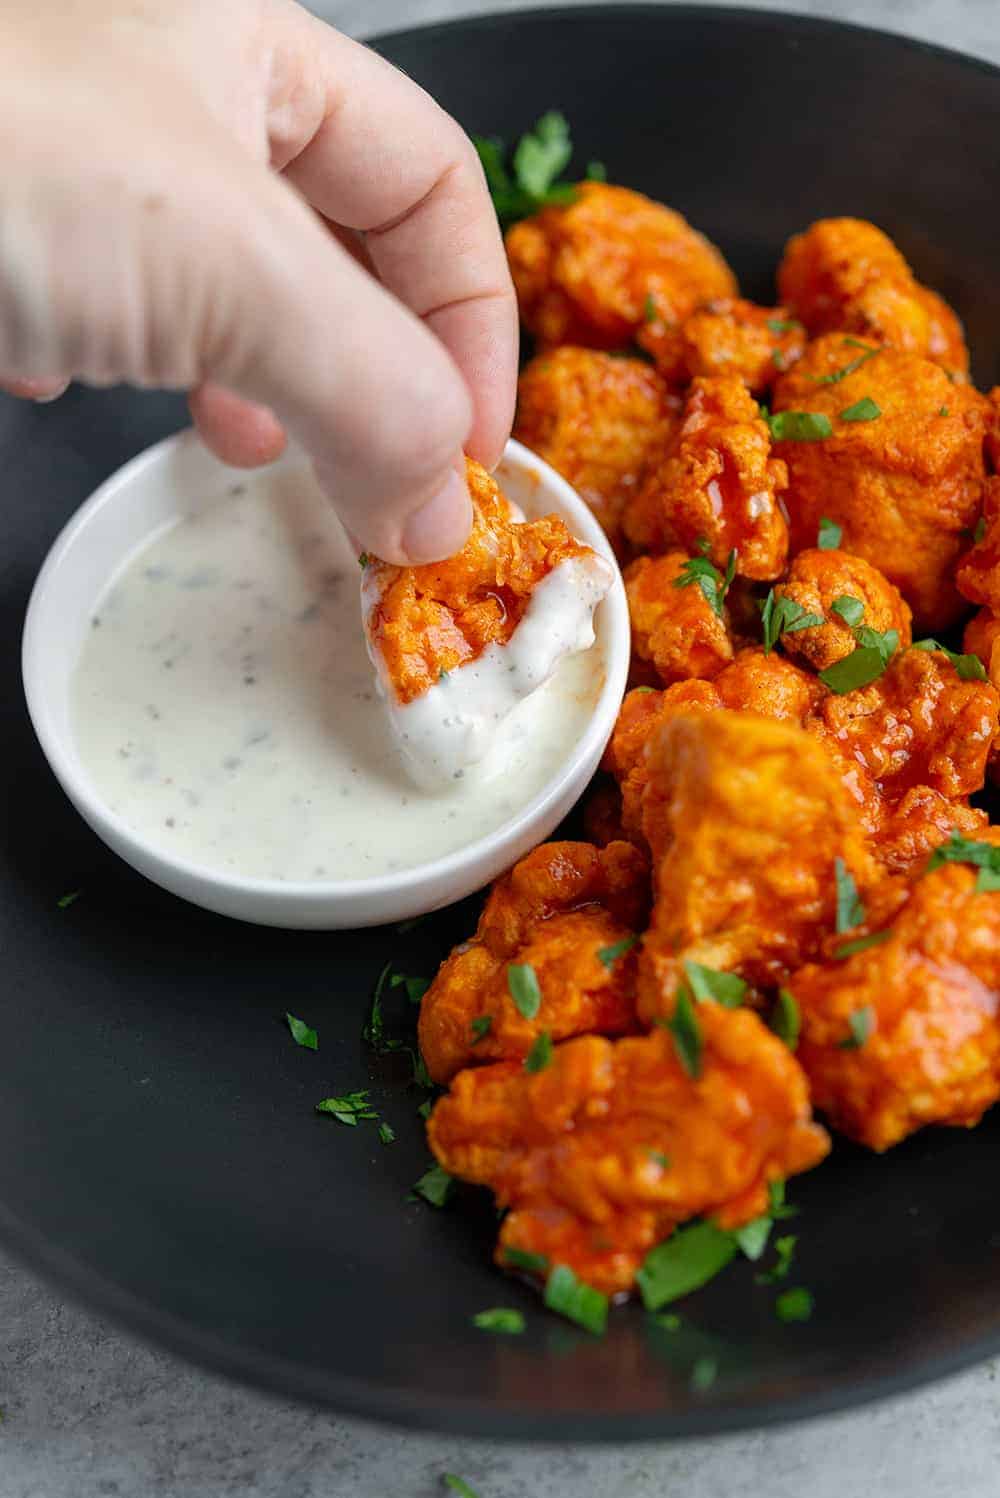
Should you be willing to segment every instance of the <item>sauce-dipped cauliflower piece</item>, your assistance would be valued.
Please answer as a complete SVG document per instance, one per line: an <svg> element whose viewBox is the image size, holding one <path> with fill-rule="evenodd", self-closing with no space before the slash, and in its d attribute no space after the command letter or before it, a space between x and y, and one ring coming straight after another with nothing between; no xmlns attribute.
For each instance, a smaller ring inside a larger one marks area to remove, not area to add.
<svg viewBox="0 0 1000 1498"><path fill-rule="evenodd" d="M555 468L589 505L613 543L618 540L622 510L643 482L651 459L664 450L677 424L677 403L656 371L641 359L620 358L592 349L564 345L535 357L523 370L519 379L517 412L513 435Z"/></svg>
<svg viewBox="0 0 1000 1498"><path fill-rule="evenodd" d="M775 599L785 599L798 610L794 623L806 615L823 619L823 624L785 629L780 636L783 648L819 672L852 654L857 644L855 629L862 625L881 634L894 629L901 649L911 643L911 611L898 590L879 570L863 558L839 549L828 550L808 548L795 555L787 578L775 588Z"/></svg>
<svg viewBox="0 0 1000 1498"><path fill-rule="evenodd" d="M658 316L645 323L638 333L638 344L653 356L658 369L671 384L683 386L698 376L732 376L740 379L755 396L769 390L778 374L789 368L802 355L807 339L806 329L782 307L767 308L743 299L725 298L704 303L680 324L669 322Z"/></svg>
<svg viewBox="0 0 1000 1498"><path fill-rule="evenodd" d="M509 228L506 237L507 254L524 325L543 346L571 343L606 349L627 347L651 313L679 323L703 300L736 295L736 280L719 251L673 210L627 188L589 181L577 185L571 203L547 207Z"/></svg>
<svg viewBox="0 0 1000 1498"><path fill-rule="evenodd" d="M843 527L842 546L878 567L901 592L921 629L939 629L956 621L965 609L954 583L954 565L967 544L966 535L981 510L985 480L983 451L987 404L970 386L953 385L939 366L915 354L864 344L838 332L812 342L798 364L778 381L774 393L775 412L806 412L829 425L829 435L815 440L781 440L774 451L788 465L788 499L793 553L813 545L823 516Z"/></svg>
<svg viewBox="0 0 1000 1498"><path fill-rule="evenodd" d="M930 359L953 372L966 373L970 361L962 327L955 313L938 294L917 282L907 262L888 236L870 222L849 218L822 219L789 241L777 273L780 296L814 336L836 330L851 332Z"/></svg>
<svg viewBox="0 0 1000 1498"><path fill-rule="evenodd" d="M462 1067L508 1058L524 1058L543 1030L557 1040L582 1033L621 1034L635 1027L635 933L642 928L649 905L648 861L631 843L615 842L600 850L586 843L552 842L536 848L494 885L471 941L461 943L443 963L420 1005L419 1044L432 1079L443 1085Z"/></svg>
<svg viewBox="0 0 1000 1498"><path fill-rule="evenodd" d="M556 1046L549 1066L533 1074L514 1061L461 1072L432 1114L427 1134L437 1159L449 1173L491 1188L500 1206L512 1208L502 1226L496 1257L499 1264L510 1266L509 1251L542 1256L549 1266L565 1263L585 1282L608 1294L630 1290L645 1254L680 1222L697 1215L711 1215L724 1227L737 1227L768 1209L768 1183L813 1167L828 1153L828 1136L812 1121L806 1081L793 1056L750 1010L727 1010L710 1001L696 1005L697 1054L683 1062L666 1030L613 1042L592 1035Z"/></svg>
<svg viewBox="0 0 1000 1498"><path fill-rule="evenodd" d="M961 560L956 573L956 581L959 592L972 603L984 606L1000 614L1000 477L992 476L984 484L981 524L982 535Z"/></svg>
<svg viewBox="0 0 1000 1498"><path fill-rule="evenodd" d="M733 645L727 625L725 606L713 584L711 602L691 569L692 561L684 552L669 552L659 557L639 556L625 571L624 576L632 628L633 653L641 661L651 662L664 685L693 678L713 678L733 659Z"/></svg>
<svg viewBox="0 0 1000 1498"><path fill-rule="evenodd" d="M695 379L688 393L681 422L662 460L653 466L641 490L625 509L623 520L626 537L640 550L657 551L674 546L693 554L703 546L716 568L725 568L733 551L737 576L766 581L782 575L788 552L788 529L780 498L789 481L785 463L772 456L770 431L742 381L734 376Z"/></svg>

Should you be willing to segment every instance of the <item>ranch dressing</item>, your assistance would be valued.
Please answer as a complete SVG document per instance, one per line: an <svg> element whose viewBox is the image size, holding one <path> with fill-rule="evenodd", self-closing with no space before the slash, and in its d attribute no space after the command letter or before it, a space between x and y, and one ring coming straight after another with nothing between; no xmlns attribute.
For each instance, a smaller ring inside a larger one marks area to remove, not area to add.
<svg viewBox="0 0 1000 1498"><path fill-rule="evenodd" d="M81 761L110 808L142 836L199 865L240 874L289 881L362 879L414 867L464 847L507 822L550 781L585 729L604 681L601 646L564 658L547 681L512 710L481 762L469 768L458 766L431 790L417 786L393 733L368 660L360 609L358 560L305 465L258 473L157 534L124 564L99 600L75 672L72 704L74 736Z"/></svg>

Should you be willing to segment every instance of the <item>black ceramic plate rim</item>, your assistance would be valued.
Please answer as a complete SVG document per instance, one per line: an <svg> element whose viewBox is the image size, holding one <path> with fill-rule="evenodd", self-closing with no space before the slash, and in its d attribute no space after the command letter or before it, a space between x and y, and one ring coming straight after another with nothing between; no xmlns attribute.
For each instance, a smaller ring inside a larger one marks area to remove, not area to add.
<svg viewBox="0 0 1000 1498"><path fill-rule="evenodd" d="M953 1354L916 1358L891 1374L859 1379L852 1387L797 1395L766 1409L734 1402L672 1414L667 1411L638 1416L608 1413L596 1421L590 1413L520 1410L499 1415L481 1402L456 1398L430 1403L421 1392L387 1392L384 1386L323 1371L304 1372L298 1364L235 1346L125 1290L29 1226L0 1202L0 1243L27 1268L88 1308L181 1358L255 1388L375 1421L460 1435L512 1440L601 1442L689 1438L782 1424L853 1408L952 1375L1000 1352L1000 1330L969 1339ZM545 6L516 13L517 25L613 12L617 20L666 13L689 20L766 20L805 35L863 34L900 49L937 56L998 78L1000 67L952 48L853 23L746 7L642 4L606 5ZM510 13L492 13L381 34L369 40L373 47L435 37L460 27L473 34L511 25Z"/></svg>

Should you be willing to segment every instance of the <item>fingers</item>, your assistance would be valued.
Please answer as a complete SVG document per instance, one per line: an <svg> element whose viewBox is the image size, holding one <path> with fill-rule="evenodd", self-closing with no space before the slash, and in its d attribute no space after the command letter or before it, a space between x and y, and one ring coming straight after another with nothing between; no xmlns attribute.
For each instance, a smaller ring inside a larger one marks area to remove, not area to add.
<svg viewBox="0 0 1000 1498"><path fill-rule="evenodd" d="M371 262L380 279L436 333L451 354L471 394L473 415L468 437L469 451L490 467L499 459L512 423L516 386L518 329L516 303L496 217L474 148L459 127L423 90L375 54L295 9L282 10L277 43L279 89L272 100L272 148L277 162L317 211L335 222L362 232ZM288 105L292 97L308 101L298 113Z"/></svg>
<svg viewBox="0 0 1000 1498"><path fill-rule="evenodd" d="M16 397L31 400L40 404L48 403L56 400L64 393L70 382L67 378L57 377L26 378L6 377L0 378L0 390Z"/></svg>
<svg viewBox="0 0 1000 1498"><path fill-rule="evenodd" d="M221 461L236 467L252 468L274 462L286 448L286 436L281 424L268 408L245 400L217 385L205 382L190 393L189 402L192 418L203 440Z"/></svg>

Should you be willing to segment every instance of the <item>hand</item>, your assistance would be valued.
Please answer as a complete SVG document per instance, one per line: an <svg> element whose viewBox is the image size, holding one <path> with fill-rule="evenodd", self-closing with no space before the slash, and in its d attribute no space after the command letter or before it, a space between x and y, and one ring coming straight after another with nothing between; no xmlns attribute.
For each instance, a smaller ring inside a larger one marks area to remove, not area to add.
<svg viewBox="0 0 1000 1498"><path fill-rule="evenodd" d="M365 549L396 562L436 560L462 545L472 518L461 459L463 448L489 467L499 459L512 419L517 353L516 307L499 231L475 151L455 122L402 73L285 0L6 0L0 12L0 353L4 388L36 398L53 397L71 376L99 386L116 382L189 390L192 415L207 445L228 462L249 466L274 460L289 432L302 442L348 529Z"/></svg>

